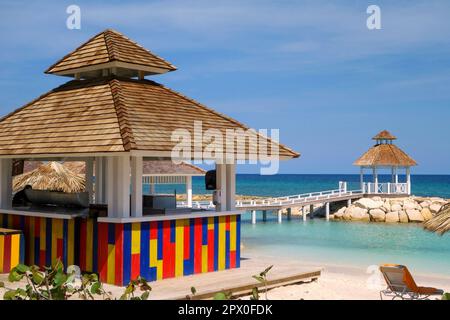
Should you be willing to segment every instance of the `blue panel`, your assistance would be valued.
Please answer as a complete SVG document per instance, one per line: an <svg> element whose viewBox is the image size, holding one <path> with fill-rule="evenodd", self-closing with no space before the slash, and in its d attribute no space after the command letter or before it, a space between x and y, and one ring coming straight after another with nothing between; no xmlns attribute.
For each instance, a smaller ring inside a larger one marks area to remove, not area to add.
<svg viewBox="0 0 450 320"><path fill-rule="evenodd" d="M241 215L237 215L236 220L236 243L236 267L240 267L240 247L241 241Z"/></svg>
<svg viewBox="0 0 450 320"><path fill-rule="evenodd" d="M123 251L123 282L126 286L130 281L131 275L131 223L126 223L125 225L124 223L123 238L123 242L124 240L123 246L124 250Z"/></svg>
<svg viewBox="0 0 450 320"><path fill-rule="evenodd" d="M202 219L202 245L207 245L208 243L208 219L209 218L205 217L203 218Z"/></svg>
<svg viewBox="0 0 450 320"><path fill-rule="evenodd" d="M116 240L115 233L115 224L113 223L109 223L108 226L108 244L116 245L115 244L115 238Z"/></svg>
<svg viewBox="0 0 450 320"><path fill-rule="evenodd" d="M150 280L150 254L149 249L150 251L149 245L150 237L149 233L150 229L150 223L148 222L144 222L142 223L141 224L141 229L140 236L141 234L140 253L140 275L146 279L146 280Z"/></svg>
<svg viewBox="0 0 450 320"><path fill-rule="evenodd" d="M46 218L46 258L45 265L47 266L51 266L51 261L52 239L52 219L50 218Z"/></svg>
<svg viewBox="0 0 450 320"><path fill-rule="evenodd" d="M155 267L150 267L149 270L149 279L146 280L150 281L156 281L157 279L157 268Z"/></svg>
<svg viewBox="0 0 450 320"><path fill-rule="evenodd" d="M214 269L215 271L218 270L218 255L219 255L218 251L219 233L219 219L218 217L214 217Z"/></svg>
<svg viewBox="0 0 450 320"><path fill-rule="evenodd" d="M225 268L228 269L230 268L230 231L226 231L225 234Z"/></svg>
<svg viewBox="0 0 450 320"><path fill-rule="evenodd" d="M158 221L157 228L157 248L158 246L157 258L158 260L162 260L163 258L163 223L162 221Z"/></svg>
<svg viewBox="0 0 450 320"><path fill-rule="evenodd" d="M170 241L171 243L175 243L176 241L176 220L171 220L170 225Z"/></svg>

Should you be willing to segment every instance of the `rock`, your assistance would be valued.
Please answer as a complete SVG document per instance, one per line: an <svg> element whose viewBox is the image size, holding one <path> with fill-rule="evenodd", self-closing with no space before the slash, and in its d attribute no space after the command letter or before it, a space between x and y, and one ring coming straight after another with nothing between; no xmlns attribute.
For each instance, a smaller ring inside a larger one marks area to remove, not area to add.
<svg viewBox="0 0 450 320"><path fill-rule="evenodd" d="M370 219L371 221L378 222L383 222L385 221L385 217L386 215L384 211L380 209L372 209L369 211Z"/></svg>
<svg viewBox="0 0 450 320"><path fill-rule="evenodd" d="M387 223L396 223L400 221L399 218L399 213L397 212L389 212L386 214L385 221Z"/></svg>
<svg viewBox="0 0 450 320"><path fill-rule="evenodd" d="M345 207L343 207L338 210L338 211L334 213L333 218L337 220L343 219L343 216L347 208Z"/></svg>
<svg viewBox="0 0 450 320"><path fill-rule="evenodd" d="M359 207L352 206L352 207L347 208L343 216L344 220L363 221L370 221L370 216L367 214L367 210Z"/></svg>
<svg viewBox="0 0 450 320"><path fill-rule="evenodd" d="M410 222L423 222L424 220L424 219L420 211L414 209L410 209L405 211L408 216L408 218Z"/></svg>
<svg viewBox="0 0 450 320"><path fill-rule="evenodd" d="M397 211L402 211L403 209L401 204L399 203L395 203L391 205L391 210L392 212Z"/></svg>
<svg viewBox="0 0 450 320"><path fill-rule="evenodd" d="M407 200L403 203L403 209L406 210L414 210L418 208L418 204L415 201Z"/></svg>
<svg viewBox="0 0 450 320"><path fill-rule="evenodd" d="M431 212L431 213L435 214L439 212L442 206L441 205L437 203L434 203L430 205L429 208Z"/></svg>
<svg viewBox="0 0 450 320"><path fill-rule="evenodd" d="M389 202L389 201L386 200L383 205L382 208L385 212L391 212L392 210L391 211L391 206Z"/></svg>
<svg viewBox="0 0 450 320"><path fill-rule="evenodd" d="M381 207L384 203L385 202L379 201L375 201L369 198L361 198L354 203L355 206L364 209L368 209L368 210L372 209L376 209Z"/></svg>
<svg viewBox="0 0 450 320"><path fill-rule="evenodd" d="M408 223L409 221L408 216L405 211L400 211L398 212L399 220L402 223Z"/></svg>
<svg viewBox="0 0 450 320"><path fill-rule="evenodd" d="M378 196L375 196L371 198L372 200L378 202L378 201L382 201L382 198Z"/></svg>
<svg viewBox="0 0 450 320"><path fill-rule="evenodd" d="M423 208L428 208L431 204L432 203L428 201L424 201L420 203L420 206Z"/></svg>
<svg viewBox="0 0 450 320"><path fill-rule="evenodd" d="M432 218L433 216L432 212L427 208L423 208L425 209L422 209L421 213L424 219L424 221L426 221Z"/></svg>

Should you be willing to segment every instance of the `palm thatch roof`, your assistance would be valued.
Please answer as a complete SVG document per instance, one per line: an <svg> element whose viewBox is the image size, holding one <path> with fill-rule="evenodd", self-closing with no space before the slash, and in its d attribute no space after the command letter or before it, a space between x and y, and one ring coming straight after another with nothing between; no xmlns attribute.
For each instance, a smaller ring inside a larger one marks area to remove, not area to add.
<svg viewBox="0 0 450 320"><path fill-rule="evenodd" d="M387 130L384 130L380 132L377 135L372 138L374 140L394 140L398 139Z"/></svg>
<svg viewBox="0 0 450 320"><path fill-rule="evenodd" d="M442 207L438 214L431 219L424 223L424 228L430 231L436 232L437 233L441 235L449 231L450 231L450 204L447 204Z"/></svg>
<svg viewBox="0 0 450 320"><path fill-rule="evenodd" d="M14 177L13 182L13 191L16 192L25 188L25 186L30 185L33 189L42 190L58 191L72 193L85 191L85 179L83 175L77 174L70 170L65 166L57 162L48 162L31 171Z"/></svg>

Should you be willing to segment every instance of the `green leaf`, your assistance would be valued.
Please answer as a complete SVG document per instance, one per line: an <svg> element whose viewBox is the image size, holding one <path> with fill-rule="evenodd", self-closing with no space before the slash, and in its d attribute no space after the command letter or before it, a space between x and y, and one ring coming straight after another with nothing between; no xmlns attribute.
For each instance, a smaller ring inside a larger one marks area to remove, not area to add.
<svg viewBox="0 0 450 320"><path fill-rule="evenodd" d="M31 269L27 266L23 264L19 264L14 268L18 271L17 272L21 273L25 273Z"/></svg>
<svg viewBox="0 0 450 320"><path fill-rule="evenodd" d="M11 282L15 282L20 281L23 277L25 275L21 274L20 274L13 269L10 273L8 277L8 280Z"/></svg>
<svg viewBox="0 0 450 320"><path fill-rule="evenodd" d="M3 296L3 299L6 300L15 300L16 295L16 291L14 290L10 290L6 292L5 292Z"/></svg>
<svg viewBox="0 0 450 320"><path fill-rule="evenodd" d="M54 280L54 284L57 288L58 287L62 285L66 282L67 278L67 276L63 273L57 273L55 276Z"/></svg>
<svg viewBox="0 0 450 320"><path fill-rule="evenodd" d="M192 286L191 288L191 292L194 296L195 295L197 291L196 288Z"/></svg>
<svg viewBox="0 0 450 320"><path fill-rule="evenodd" d="M0 288L4 288L5 286L4 282L1 282L0 280Z"/></svg>
<svg viewBox="0 0 450 320"><path fill-rule="evenodd" d="M94 294L99 294L101 293L100 289L101 287L101 283L97 281L97 282L94 283L91 287L91 293Z"/></svg>
<svg viewBox="0 0 450 320"><path fill-rule="evenodd" d="M264 270L264 271L260 273L261 278L262 277L266 276L269 271L273 268L273 265L270 266Z"/></svg>
<svg viewBox="0 0 450 320"><path fill-rule="evenodd" d="M450 293L444 293L443 297L442 295L442 300L450 300Z"/></svg>
<svg viewBox="0 0 450 320"><path fill-rule="evenodd" d="M143 300L147 300L149 296L149 291L144 292L141 296L142 301Z"/></svg>
<svg viewBox="0 0 450 320"><path fill-rule="evenodd" d="M219 292L215 294L213 298L215 300L228 300L227 297L227 295L226 294L222 292Z"/></svg>
<svg viewBox="0 0 450 320"><path fill-rule="evenodd" d="M253 278L255 279L259 282L264 282L264 278L263 277L254 275Z"/></svg>
<svg viewBox="0 0 450 320"><path fill-rule="evenodd" d="M257 287L254 287L252 290L252 295L250 299L253 300L259 300L259 291Z"/></svg>
<svg viewBox="0 0 450 320"><path fill-rule="evenodd" d="M32 280L34 284L39 285L43 283L44 279L44 278L40 272L34 272L32 275Z"/></svg>

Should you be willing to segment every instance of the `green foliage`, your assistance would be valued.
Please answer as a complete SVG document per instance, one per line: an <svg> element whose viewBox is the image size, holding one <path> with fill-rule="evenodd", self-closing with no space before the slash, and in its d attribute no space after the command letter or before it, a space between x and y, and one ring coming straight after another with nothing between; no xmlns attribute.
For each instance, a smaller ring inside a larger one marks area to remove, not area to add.
<svg viewBox="0 0 450 320"><path fill-rule="evenodd" d="M265 299L268 300L267 293L267 275L269 272L273 267L273 265L272 265L268 267L262 272L257 275L253 275L253 278L257 280L259 282L264 285L265 291ZM259 291L258 287L254 287L252 291L252 295L250 299L253 300L259 300L260 296L259 295Z"/></svg>
<svg viewBox="0 0 450 320"><path fill-rule="evenodd" d="M219 292L215 294L213 298L215 300L231 300L232 298L232 293L230 292Z"/></svg>
<svg viewBox="0 0 450 320"><path fill-rule="evenodd" d="M125 290L124 294L120 297L120 300L146 300L148 299L151 288L148 284L148 282L144 278L139 276L136 280L132 280L125 289ZM139 296L135 295L135 293L138 288L141 292L144 292Z"/></svg>
<svg viewBox="0 0 450 320"><path fill-rule="evenodd" d="M444 293L442 297L442 300L450 300L450 293Z"/></svg>
<svg viewBox="0 0 450 320"><path fill-rule="evenodd" d="M67 300L73 297L85 300L93 300L97 297L106 300L111 300L111 292L106 292L96 274L84 274L80 277L76 276L75 272L65 273L63 264L58 260L53 267L46 267L42 272L37 265L29 266L20 264L11 270L8 277L9 282L18 282L26 279L26 284L24 288L8 289L2 297L6 300ZM139 278L129 283L120 299L125 300L144 300L148 299L151 288L144 278ZM134 294L137 289L143 292L139 297ZM0 283L0 287L5 287L4 283Z"/></svg>

